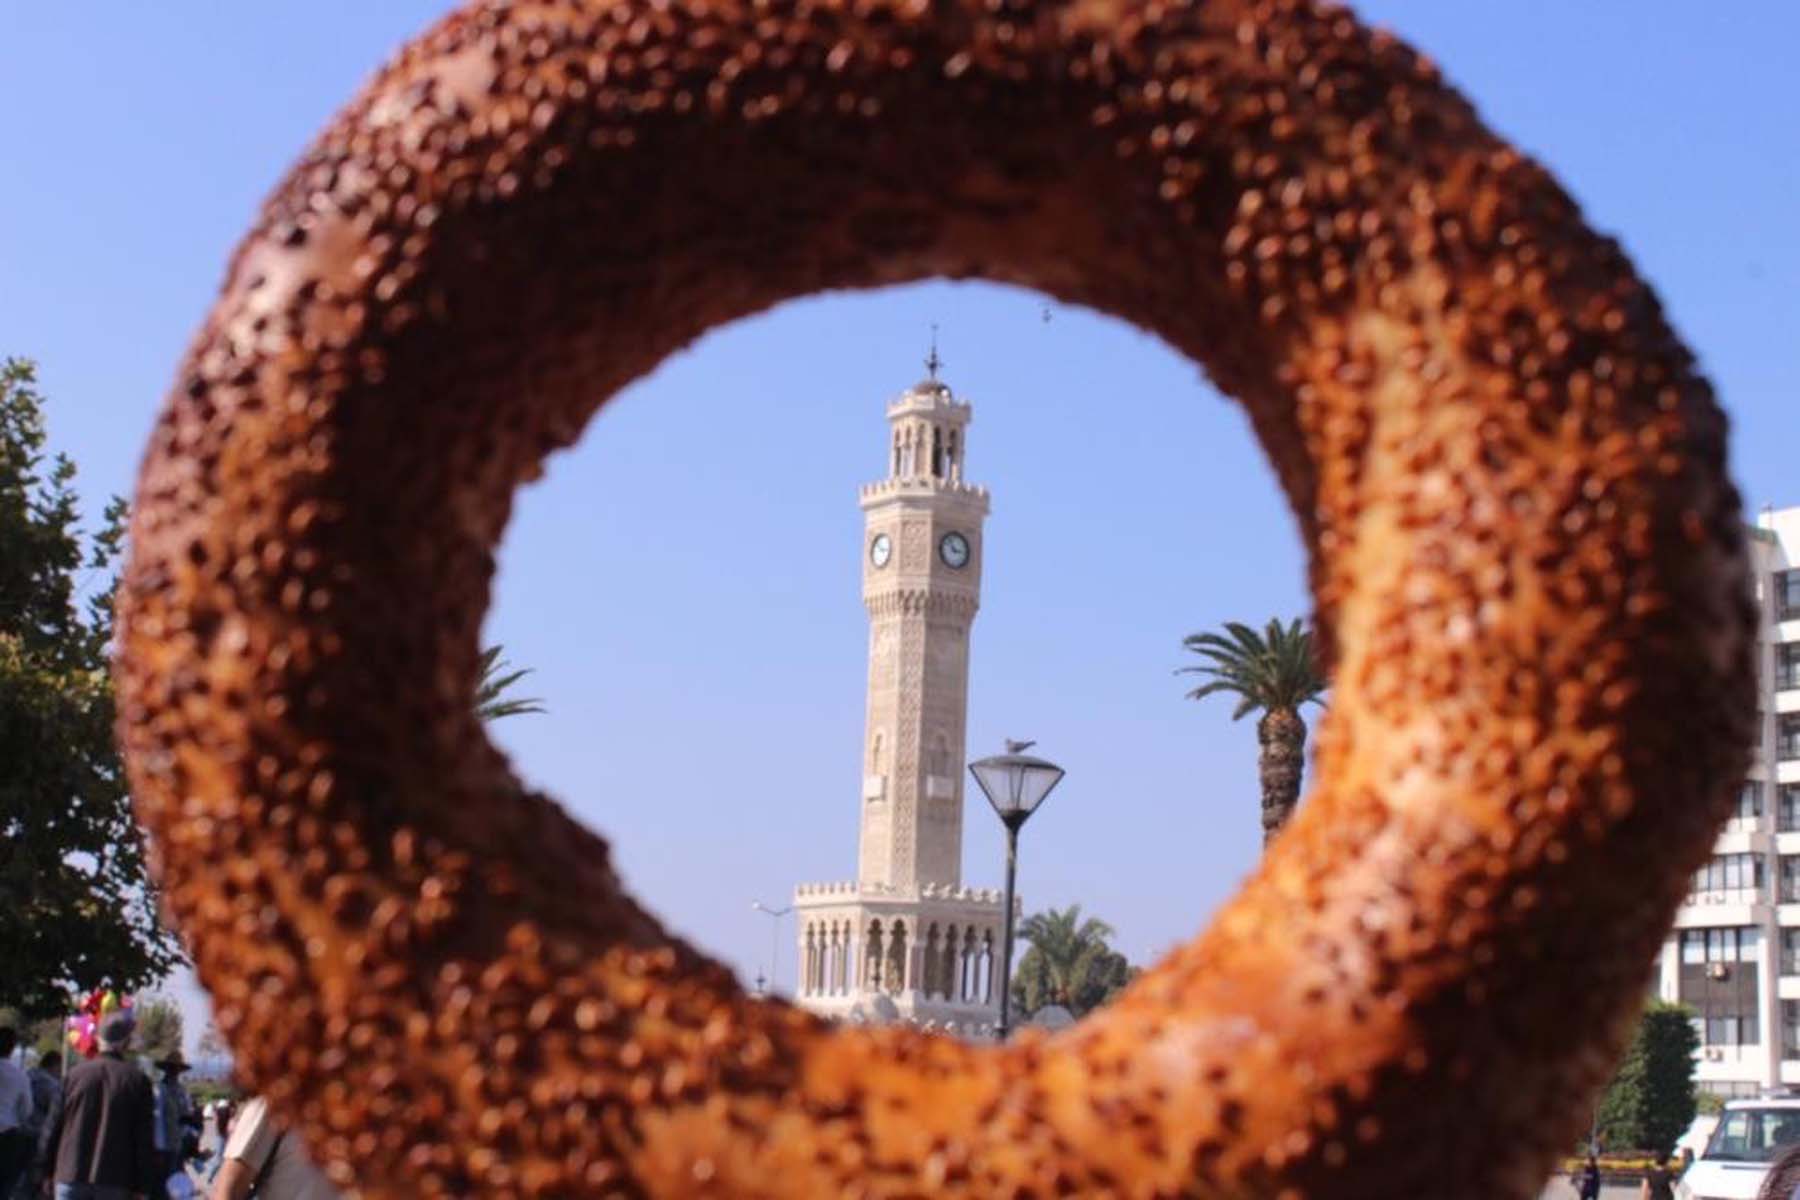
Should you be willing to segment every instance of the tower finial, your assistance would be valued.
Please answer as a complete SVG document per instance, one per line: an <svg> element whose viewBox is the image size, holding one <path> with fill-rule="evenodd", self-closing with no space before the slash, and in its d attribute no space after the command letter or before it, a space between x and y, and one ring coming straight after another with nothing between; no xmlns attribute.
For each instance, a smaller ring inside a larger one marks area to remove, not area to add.
<svg viewBox="0 0 1800 1200"><path fill-rule="evenodd" d="M937 333L938 327L936 323L931 323L931 337L929 354L925 361L929 374L929 378L933 381L937 380L939 370L943 364L937 349Z"/></svg>

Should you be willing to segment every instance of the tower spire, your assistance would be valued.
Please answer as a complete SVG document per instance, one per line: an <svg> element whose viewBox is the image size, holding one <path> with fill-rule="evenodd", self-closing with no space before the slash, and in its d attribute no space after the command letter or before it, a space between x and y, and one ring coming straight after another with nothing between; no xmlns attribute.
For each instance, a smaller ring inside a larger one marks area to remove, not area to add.
<svg viewBox="0 0 1800 1200"><path fill-rule="evenodd" d="M925 363L931 380L936 381L938 377L938 372L943 364L937 350L937 333L938 327L936 323L930 325L931 331L930 348Z"/></svg>

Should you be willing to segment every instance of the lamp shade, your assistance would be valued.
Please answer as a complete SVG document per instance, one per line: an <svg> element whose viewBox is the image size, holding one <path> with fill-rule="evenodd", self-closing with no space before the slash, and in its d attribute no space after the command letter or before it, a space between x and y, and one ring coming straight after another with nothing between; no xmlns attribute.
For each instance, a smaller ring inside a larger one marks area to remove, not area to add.
<svg viewBox="0 0 1800 1200"><path fill-rule="evenodd" d="M979 760L970 764L970 769L982 791L1003 822L1012 826L1020 825L1038 808L1064 776L1064 770L1049 761L1029 755L1010 753Z"/></svg>

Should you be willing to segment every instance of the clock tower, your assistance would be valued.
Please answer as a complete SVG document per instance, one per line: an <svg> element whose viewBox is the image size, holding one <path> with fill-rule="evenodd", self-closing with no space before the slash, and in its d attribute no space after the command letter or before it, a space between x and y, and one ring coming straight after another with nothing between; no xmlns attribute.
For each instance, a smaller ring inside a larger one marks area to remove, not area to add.
<svg viewBox="0 0 1800 1200"><path fill-rule="evenodd" d="M971 412L936 375L936 353L927 361L932 374L888 405L887 478L862 488L861 504L865 517L862 595L870 620L870 633L858 878L901 888L924 883L960 886L963 792L970 628L979 604L983 524L988 508L987 492L962 480L963 455Z"/></svg>
<svg viewBox="0 0 1800 1200"><path fill-rule="evenodd" d="M961 866L970 631L979 603L987 491L963 479L971 409L940 378L935 346L926 363L929 375L888 404L883 478L862 488L861 594L870 622L865 720L860 770L858 873L853 883L802 885L797 891L801 1005L824 1014L863 1020L903 1020L981 1036L997 1018L996 968L1002 907L997 891L962 886Z"/></svg>

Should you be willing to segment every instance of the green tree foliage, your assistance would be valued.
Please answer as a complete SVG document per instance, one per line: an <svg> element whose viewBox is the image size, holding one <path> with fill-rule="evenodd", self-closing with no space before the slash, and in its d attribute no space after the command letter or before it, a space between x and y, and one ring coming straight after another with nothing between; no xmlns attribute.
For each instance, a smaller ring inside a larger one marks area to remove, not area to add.
<svg viewBox="0 0 1800 1200"><path fill-rule="evenodd" d="M1262 713L1257 725L1262 813L1265 843L1286 823L1299 800L1307 728L1299 712L1306 703L1323 703L1321 697L1329 683L1319 662L1312 634L1298 618L1285 625L1272 618L1261 635L1243 623L1227 622L1223 632L1194 633L1183 640L1183 647L1207 660L1202 664L1178 669L1178 673L1196 673L1209 678L1187 696L1197 700L1220 692L1238 697L1232 718L1235 722L1255 710Z"/></svg>
<svg viewBox="0 0 1800 1200"><path fill-rule="evenodd" d="M184 1029L182 1013L176 1002L166 996L152 995L139 998L132 1009L136 1022L136 1030L133 1041L133 1052L154 1062L182 1050Z"/></svg>
<svg viewBox="0 0 1800 1200"><path fill-rule="evenodd" d="M32 1019L26 1018L16 1009L6 1006L0 1006L0 1026L13 1028L17 1031L20 1045L33 1054L40 1055L49 1051L61 1051L65 1049L64 1040L65 1019L63 1015Z"/></svg>
<svg viewBox="0 0 1800 1200"><path fill-rule="evenodd" d="M1015 968L1012 984L1013 1003L1022 1015L1029 1015L1050 1004L1060 1005L1078 1018L1107 1002L1138 973L1108 943L1115 932L1109 924L1096 918L1082 918L1079 904L1062 910L1052 909L1029 916L1018 932L1029 946Z"/></svg>
<svg viewBox="0 0 1800 1200"><path fill-rule="evenodd" d="M1683 1006L1653 1000L1644 1011L1631 1044L1615 1076L1602 1096L1596 1118L1602 1144L1610 1148L1641 1149L1667 1154L1697 1114L1697 1101L1693 1058L1700 1045L1690 1010Z"/></svg>
<svg viewBox="0 0 1800 1200"><path fill-rule="evenodd" d="M34 1018L66 1010L69 993L108 983L127 991L162 978L179 960L179 945L160 925L113 738L114 706L107 654L112 629L113 567L124 538L124 504L117 500L107 507L98 534L84 538L70 460L47 455L43 400L35 388L35 369L25 360L0 361L0 965L0 1001Z"/></svg>
<svg viewBox="0 0 1800 1200"><path fill-rule="evenodd" d="M505 717L546 711L540 699L533 698L516 698L505 695L526 676L531 673L530 669L511 669L503 656L503 647L496 645L483 649L480 661L480 672L475 701L476 714L485 722Z"/></svg>

